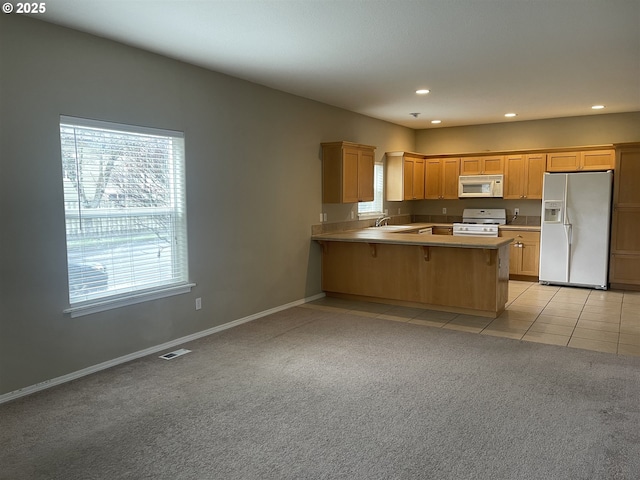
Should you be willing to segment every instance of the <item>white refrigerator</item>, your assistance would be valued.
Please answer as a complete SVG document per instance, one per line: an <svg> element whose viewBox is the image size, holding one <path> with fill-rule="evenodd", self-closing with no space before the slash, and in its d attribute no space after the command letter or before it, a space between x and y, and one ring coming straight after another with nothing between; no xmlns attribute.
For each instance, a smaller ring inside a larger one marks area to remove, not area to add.
<svg viewBox="0 0 640 480"><path fill-rule="evenodd" d="M608 270L610 227L613 171L603 172L563 173L544 173L542 211L539 282L545 284L582 286L606 290L608 283Z"/></svg>

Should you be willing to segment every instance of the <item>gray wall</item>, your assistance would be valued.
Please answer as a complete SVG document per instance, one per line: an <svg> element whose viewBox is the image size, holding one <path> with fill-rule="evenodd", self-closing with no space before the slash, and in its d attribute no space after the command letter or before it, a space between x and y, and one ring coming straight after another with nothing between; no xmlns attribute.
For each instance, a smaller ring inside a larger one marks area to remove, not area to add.
<svg viewBox="0 0 640 480"><path fill-rule="evenodd" d="M317 223L322 210L320 142L344 140L375 145L380 159L386 150L414 150L414 131L209 71L106 40L17 15L0 16L0 226L0 394L7 393L320 293L320 249L310 241L311 225ZM190 279L198 285L190 293L73 319L61 312L68 306L66 279L66 255L59 134L59 114L185 131L190 268ZM202 310L194 311L194 298L202 297Z"/></svg>
<svg viewBox="0 0 640 480"><path fill-rule="evenodd" d="M546 148L553 148L631 142L640 141L640 112L606 114L532 121L522 121L505 123L420 130L416 132L416 152L428 154L439 154Z"/></svg>

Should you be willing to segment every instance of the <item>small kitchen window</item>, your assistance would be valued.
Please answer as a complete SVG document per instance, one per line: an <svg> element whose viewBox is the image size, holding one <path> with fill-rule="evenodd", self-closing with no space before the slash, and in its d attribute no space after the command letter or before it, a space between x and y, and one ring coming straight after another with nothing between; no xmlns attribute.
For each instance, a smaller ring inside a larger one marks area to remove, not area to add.
<svg viewBox="0 0 640 480"><path fill-rule="evenodd" d="M61 116L60 131L64 197L69 295L69 308L64 311L73 317L152 299L188 292L193 285L188 282L184 136L182 132L170 131Z"/></svg>
<svg viewBox="0 0 640 480"><path fill-rule="evenodd" d="M374 166L374 200L370 202L358 202L358 214L359 218L378 217L383 214L384 176L384 169L382 163L376 163Z"/></svg>

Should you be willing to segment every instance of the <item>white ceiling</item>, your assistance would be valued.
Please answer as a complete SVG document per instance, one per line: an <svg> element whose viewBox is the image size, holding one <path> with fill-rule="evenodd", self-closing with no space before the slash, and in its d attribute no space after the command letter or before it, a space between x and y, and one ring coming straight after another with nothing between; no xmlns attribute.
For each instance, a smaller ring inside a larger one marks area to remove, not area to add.
<svg viewBox="0 0 640 480"><path fill-rule="evenodd" d="M607 107L599 113L640 111L640 0L210 0L53 0L46 2L47 13L37 18L105 37L283 91L412 128L434 128L430 120L441 119L441 127L598 114L590 108L597 103ZM415 94L417 88L429 88L432 92L422 97ZM519 114L512 121L504 118L507 111ZM410 112L421 113L415 119Z"/></svg>

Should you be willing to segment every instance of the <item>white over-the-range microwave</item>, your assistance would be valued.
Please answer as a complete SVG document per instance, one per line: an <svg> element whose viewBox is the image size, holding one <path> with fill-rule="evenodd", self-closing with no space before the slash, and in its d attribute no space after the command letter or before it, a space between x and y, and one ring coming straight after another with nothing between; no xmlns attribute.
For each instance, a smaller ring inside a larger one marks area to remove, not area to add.
<svg viewBox="0 0 640 480"><path fill-rule="evenodd" d="M460 198L479 197L503 197L503 174L497 175L481 175L459 176L459 182L458 195Z"/></svg>

